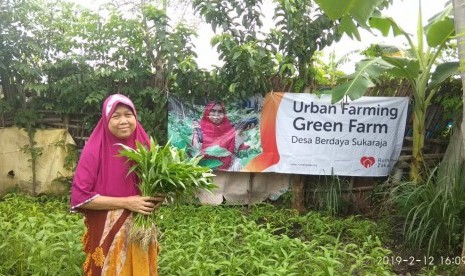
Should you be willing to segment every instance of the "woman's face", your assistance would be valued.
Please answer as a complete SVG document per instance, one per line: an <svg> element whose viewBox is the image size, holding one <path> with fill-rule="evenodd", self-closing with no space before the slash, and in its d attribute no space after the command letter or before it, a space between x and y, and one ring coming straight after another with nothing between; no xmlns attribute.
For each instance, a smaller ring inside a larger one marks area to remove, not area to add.
<svg viewBox="0 0 465 276"><path fill-rule="evenodd" d="M122 104L118 104L114 112L111 116L108 125L108 127L111 133L118 138L122 139L126 139L133 133L136 128L136 118L133 113L131 109L127 106Z"/></svg>
<svg viewBox="0 0 465 276"><path fill-rule="evenodd" d="M209 113L209 118L211 122L217 125L219 125L222 121L224 117L224 112L222 106L219 104L214 104Z"/></svg>

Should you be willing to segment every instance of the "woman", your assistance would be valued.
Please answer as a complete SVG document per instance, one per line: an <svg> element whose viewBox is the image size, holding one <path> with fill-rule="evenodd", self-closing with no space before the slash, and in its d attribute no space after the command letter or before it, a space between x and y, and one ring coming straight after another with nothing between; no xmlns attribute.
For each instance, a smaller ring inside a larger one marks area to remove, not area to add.
<svg viewBox="0 0 465 276"><path fill-rule="evenodd" d="M118 156L120 148L117 144L121 143L134 148L137 141L149 145L149 137L136 118L136 111L131 100L123 95L115 94L108 97L103 104L102 116L83 149L75 174L71 190L71 210L84 213L87 230L83 238L83 242L86 259L84 266L84 275L157 275L157 244L152 244L147 251L141 248L136 244L130 241L129 236L133 212L144 214L149 214L157 209L163 201L163 197L142 197L137 187L137 178L134 173L128 174L129 165L124 158Z"/></svg>
<svg viewBox="0 0 465 276"><path fill-rule="evenodd" d="M222 170L238 171L241 169L240 160L234 159L234 155L237 151L249 148L249 146L244 144L244 140L241 132L248 129L240 129L236 131L227 117L225 113L225 106L221 103L211 102L206 105L205 111L199 125L198 121L193 123L194 133L193 132L192 146L201 151L205 159L214 159L220 161L221 165L215 169ZM207 149L217 145L230 153L226 156L212 156L205 153Z"/></svg>

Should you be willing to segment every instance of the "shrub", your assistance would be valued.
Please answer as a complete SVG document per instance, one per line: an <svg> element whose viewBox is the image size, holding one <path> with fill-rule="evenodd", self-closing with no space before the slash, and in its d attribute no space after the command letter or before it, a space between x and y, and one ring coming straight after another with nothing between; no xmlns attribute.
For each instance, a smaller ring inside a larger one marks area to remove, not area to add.
<svg viewBox="0 0 465 276"><path fill-rule="evenodd" d="M400 209L405 219L403 230L406 242L411 246L420 249L426 249L428 256L440 255L444 256L450 254L457 253L457 249L461 242L464 225L463 220L465 212L465 202L463 199L465 192L465 169L463 164L450 167L449 174L438 174L438 167L429 172L427 180L422 184L417 184L410 182L404 182L394 189L393 196L393 200ZM444 163L439 166L449 166Z"/></svg>

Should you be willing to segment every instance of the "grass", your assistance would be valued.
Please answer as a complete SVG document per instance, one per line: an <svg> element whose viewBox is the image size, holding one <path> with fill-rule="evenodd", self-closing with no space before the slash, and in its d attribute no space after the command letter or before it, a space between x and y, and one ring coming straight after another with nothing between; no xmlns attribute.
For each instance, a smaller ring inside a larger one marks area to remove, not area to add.
<svg viewBox="0 0 465 276"><path fill-rule="evenodd" d="M403 234L407 243L413 248L419 249L424 249L426 256L435 258L447 256L456 256L460 250L464 227L463 220L465 213L465 202L462 197L465 193L465 166L456 166L448 167L447 173L440 173L441 166L447 166L447 164L441 164L440 166L429 172L425 183L417 184L409 182L404 182L393 190L392 195L392 201L397 204L401 214L404 216Z"/></svg>
<svg viewBox="0 0 465 276"><path fill-rule="evenodd" d="M339 214L347 207L347 203L343 196L343 191L349 187L349 183L341 177L333 175L328 176L320 176L317 182L311 184L314 186L312 190L312 202L313 208L326 214L333 216L335 216Z"/></svg>

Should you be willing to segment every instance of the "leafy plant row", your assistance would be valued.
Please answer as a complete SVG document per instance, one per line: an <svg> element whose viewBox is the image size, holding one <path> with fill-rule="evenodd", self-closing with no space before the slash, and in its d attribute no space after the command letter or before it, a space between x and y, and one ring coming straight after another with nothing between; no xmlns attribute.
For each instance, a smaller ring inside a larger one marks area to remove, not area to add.
<svg viewBox="0 0 465 276"><path fill-rule="evenodd" d="M291 210L276 208L270 205L255 205L246 216L242 207L179 206L162 209L160 213L159 226L164 234L161 239L161 250L159 270L162 275L305 275L323 275L360 274L391 275L390 267L378 261L391 252L382 246L381 240L376 236L374 223L352 217L344 220L325 217L313 212L302 216Z"/></svg>
<svg viewBox="0 0 465 276"><path fill-rule="evenodd" d="M159 271L160 275L300 275L304 273L310 275L366 274L387 275L392 274L389 265L383 263L381 259L391 253L383 245L376 232L378 228L375 223L354 217L338 219L323 216L316 213L310 213L304 216L287 209L277 209L270 205L261 204L251 208L248 214L244 214L245 208L228 206L219 207L186 205L167 205L162 207L158 214L158 221L161 232L160 244ZM11 194L4 197L0 205L0 275L80 275L84 258L80 241L84 230L83 220L80 215L69 213L67 200L41 197L37 198Z"/></svg>
<svg viewBox="0 0 465 276"><path fill-rule="evenodd" d="M79 216L68 212L67 203L61 200L51 199L44 197L34 197L11 194L4 197L0 204L0 275L81 275L81 265L84 260L80 238L84 232L83 219Z"/></svg>

